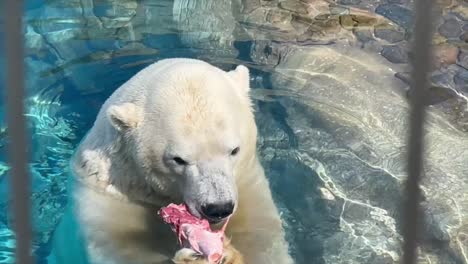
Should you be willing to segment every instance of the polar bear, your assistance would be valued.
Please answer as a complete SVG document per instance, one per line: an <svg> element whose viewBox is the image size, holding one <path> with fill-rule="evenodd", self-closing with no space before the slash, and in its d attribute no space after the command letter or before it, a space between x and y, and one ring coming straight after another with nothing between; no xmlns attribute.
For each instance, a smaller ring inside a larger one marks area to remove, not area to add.
<svg viewBox="0 0 468 264"><path fill-rule="evenodd" d="M206 259L198 256L191 249L179 249L175 235L157 214L158 209L171 203L185 203L193 215L207 219L217 228L230 216L226 237L224 263L272 264L293 264L284 235L281 220L273 200L267 179L256 155L256 143L257 131L249 93L249 73L247 67L240 65L234 70L227 72L200 60L178 58L161 60L143 69L114 92L103 105L93 126L80 144L71 162L71 168L76 179L76 184L73 194L76 218L83 231L86 248L91 263L103 264L196 263L208 263Z"/></svg>

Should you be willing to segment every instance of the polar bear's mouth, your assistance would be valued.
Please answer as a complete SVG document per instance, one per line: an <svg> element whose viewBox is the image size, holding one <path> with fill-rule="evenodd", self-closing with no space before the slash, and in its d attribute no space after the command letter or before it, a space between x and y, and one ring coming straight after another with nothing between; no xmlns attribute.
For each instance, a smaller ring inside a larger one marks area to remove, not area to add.
<svg viewBox="0 0 468 264"><path fill-rule="evenodd" d="M206 219L210 224L211 225L215 226L215 227L219 225L223 225L229 217L221 219L211 219L203 217L203 219Z"/></svg>

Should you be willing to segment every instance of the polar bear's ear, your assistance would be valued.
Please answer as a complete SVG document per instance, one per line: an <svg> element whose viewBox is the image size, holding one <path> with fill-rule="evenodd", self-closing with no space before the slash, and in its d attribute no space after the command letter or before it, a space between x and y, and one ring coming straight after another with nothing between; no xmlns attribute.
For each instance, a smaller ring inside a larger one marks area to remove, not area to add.
<svg viewBox="0 0 468 264"><path fill-rule="evenodd" d="M248 92L250 89L250 83L249 72L248 68L242 65L238 65L235 70L228 72L229 76L238 84L239 84L243 92Z"/></svg>
<svg viewBox="0 0 468 264"><path fill-rule="evenodd" d="M126 131L133 128L137 127L140 122L142 121L143 117L142 113L139 107L132 103L122 103L124 104L110 106L107 111L107 116L110 122L115 129L119 131Z"/></svg>

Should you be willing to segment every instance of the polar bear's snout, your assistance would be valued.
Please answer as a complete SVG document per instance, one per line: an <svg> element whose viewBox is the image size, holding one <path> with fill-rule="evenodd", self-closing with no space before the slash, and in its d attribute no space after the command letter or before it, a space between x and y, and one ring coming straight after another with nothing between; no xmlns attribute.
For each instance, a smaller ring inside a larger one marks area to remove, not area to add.
<svg viewBox="0 0 468 264"><path fill-rule="evenodd" d="M205 205L201 207L202 214L207 218L213 221L217 221L222 220L228 217L233 213L234 207L234 203L231 201L227 202L221 203L213 203Z"/></svg>
<svg viewBox="0 0 468 264"><path fill-rule="evenodd" d="M232 166L226 161L217 159L207 162L201 162L190 167L185 170L184 176L183 197L192 214L206 219L213 223L221 222L234 213L237 203L237 189L233 174Z"/></svg>

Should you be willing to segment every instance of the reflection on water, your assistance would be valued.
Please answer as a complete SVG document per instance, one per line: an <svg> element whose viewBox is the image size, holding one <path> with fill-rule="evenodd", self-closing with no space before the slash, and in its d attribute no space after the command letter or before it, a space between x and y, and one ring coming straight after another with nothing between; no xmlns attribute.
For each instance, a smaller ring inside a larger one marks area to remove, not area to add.
<svg viewBox="0 0 468 264"><path fill-rule="evenodd" d="M34 249L39 263L43 263L53 247L51 236L63 214L67 203L66 183L68 161L76 145L90 127L103 101L121 84L142 68L159 59L175 57L200 58L227 70L242 63L252 70L251 80L259 130L259 151L282 215L293 255L298 263L397 263L400 255L402 185L405 178L405 152L407 125L408 67L412 16L412 1L324 0L244 0L240 1L204 0L112 1L53 0L28 2L25 16L27 83L28 88L27 113L31 135L30 167L33 180ZM427 218L419 263L468 263L468 200L466 196L468 167L467 104L468 85L467 4L461 0L438 1L440 19L433 21L437 27L434 39L435 59L429 103L427 161L423 189L425 199L423 205ZM9 228L12 220L7 210L8 194L8 168L5 155L7 140L3 118L0 125L0 263L12 263L14 240ZM77 229L71 219L61 220L70 228ZM75 249L68 249L79 258L83 256ZM55 241L54 247L66 244Z"/></svg>

